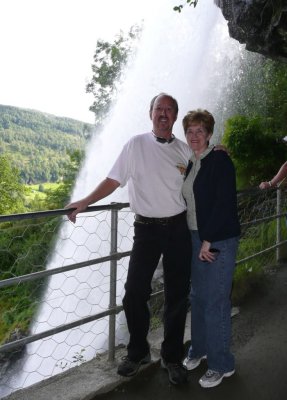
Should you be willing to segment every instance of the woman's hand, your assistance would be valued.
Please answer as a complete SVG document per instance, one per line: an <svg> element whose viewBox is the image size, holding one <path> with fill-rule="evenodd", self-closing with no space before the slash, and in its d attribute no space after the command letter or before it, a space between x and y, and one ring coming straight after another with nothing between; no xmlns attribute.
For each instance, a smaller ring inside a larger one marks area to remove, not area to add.
<svg viewBox="0 0 287 400"><path fill-rule="evenodd" d="M207 241L203 240L202 245L199 255L199 259L204 262L212 262L215 260L216 256L217 255L213 252L209 250L212 250L210 249L211 243Z"/></svg>
<svg viewBox="0 0 287 400"><path fill-rule="evenodd" d="M260 189L267 189L271 187L269 182L264 182L266 181L262 182L261 182L259 186Z"/></svg>

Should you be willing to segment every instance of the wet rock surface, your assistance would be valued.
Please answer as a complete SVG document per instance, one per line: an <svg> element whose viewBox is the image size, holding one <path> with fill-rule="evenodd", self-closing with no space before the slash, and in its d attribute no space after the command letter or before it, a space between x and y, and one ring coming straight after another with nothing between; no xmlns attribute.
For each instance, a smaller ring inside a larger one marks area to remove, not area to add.
<svg viewBox="0 0 287 400"><path fill-rule="evenodd" d="M287 62L287 4L286 0L280 0L276 1L272 0L215 0L215 2L220 8L224 17L228 22L229 32L231 37L246 45L246 49L251 51L260 53L271 58Z"/></svg>

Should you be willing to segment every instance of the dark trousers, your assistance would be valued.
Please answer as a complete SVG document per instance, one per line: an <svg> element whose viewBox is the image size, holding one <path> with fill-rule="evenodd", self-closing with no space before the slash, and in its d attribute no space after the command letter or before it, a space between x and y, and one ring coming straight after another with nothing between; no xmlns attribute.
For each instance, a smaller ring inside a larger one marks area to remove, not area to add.
<svg viewBox="0 0 287 400"><path fill-rule="evenodd" d="M147 340L147 335L149 330L150 318L148 303L151 292L151 283L154 272L162 255L164 282L165 303L164 308L164 338L161 349L161 356L168 362L180 362L184 354L183 342L190 284L191 258L191 242L190 233L187 227L185 214L175 221L164 225L155 223L146 224L138 222L134 223L135 232L134 241L125 288L126 292L123 300L123 304L130 336L129 343L127 347L129 358L137 362L149 352L149 344Z"/></svg>

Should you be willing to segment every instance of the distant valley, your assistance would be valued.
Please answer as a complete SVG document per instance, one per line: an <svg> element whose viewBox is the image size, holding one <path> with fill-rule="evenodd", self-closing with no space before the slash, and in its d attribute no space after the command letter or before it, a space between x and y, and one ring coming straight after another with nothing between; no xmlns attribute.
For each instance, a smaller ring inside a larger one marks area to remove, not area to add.
<svg viewBox="0 0 287 400"><path fill-rule="evenodd" d="M65 169L66 164L69 159L68 153L77 150L84 150L87 141L93 133L94 125L68 118L56 116L42 112L10 106L0 105L0 156L7 155L13 166L18 168L23 183L32 183L55 182L59 181Z"/></svg>

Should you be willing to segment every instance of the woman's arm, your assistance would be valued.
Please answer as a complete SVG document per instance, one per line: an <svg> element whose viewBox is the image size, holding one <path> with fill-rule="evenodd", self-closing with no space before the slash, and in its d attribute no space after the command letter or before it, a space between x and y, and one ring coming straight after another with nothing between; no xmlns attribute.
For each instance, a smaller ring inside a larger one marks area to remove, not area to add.
<svg viewBox="0 0 287 400"><path fill-rule="evenodd" d="M276 175L269 181L268 182L266 181L261 182L259 186L260 189L265 189L270 188L275 186L283 180L287 175L287 162L285 162L280 168Z"/></svg>

